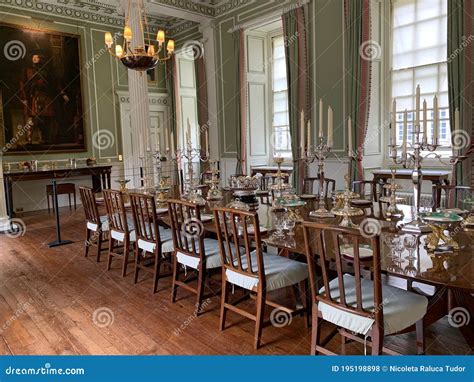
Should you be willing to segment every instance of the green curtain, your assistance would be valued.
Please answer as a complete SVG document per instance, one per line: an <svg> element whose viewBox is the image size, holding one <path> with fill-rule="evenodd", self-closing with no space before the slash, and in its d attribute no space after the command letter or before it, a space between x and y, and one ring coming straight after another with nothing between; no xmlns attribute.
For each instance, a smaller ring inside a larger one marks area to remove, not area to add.
<svg viewBox="0 0 474 382"><path fill-rule="evenodd" d="M454 114L456 109L460 109L460 128L465 132L458 136L453 135L453 148L459 148L455 154L471 155L471 157L453 167L452 183L459 185L471 185L472 147L474 143L473 134L473 110L474 98L473 94L474 88L473 82L474 76L473 53L474 49L473 22L473 0L448 0L447 41L448 92L449 96L449 108L450 126L454 128Z"/></svg>
<svg viewBox="0 0 474 382"><path fill-rule="evenodd" d="M195 43L193 47L194 61L196 82L197 104L197 111L198 117L200 146L205 154L207 149L205 139L205 132L209 133L209 119L208 104L207 81L205 66L205 61L203 47L200 43ZM209 169L209 162L200 162L200 173L203 173Z"/></svg>
<svg viewBox="0 0 474 382"><path fill-rule="evenodd" d="M246 69L242 65L242 61L241 57L245 54L244 49L242 49L244 34L243 36L244 31L239 29L233 33L234 43L234 59L236 64L235 79L235 99L233 103L235 106L236 145L237 159L235 174L245 174L245 158L243 137L245 140L244 127L245 121L242 114L242 89L245 84L242 72Z"/></svg>
<svg viewBox="0 0 474 382"><path fill-rule="evenodd" d="M177 116L178 114L176 98L176 62L174 54L166 63L166 83L168 91L169 97L169 121L168 125L173 136L175 146L170 149L172 150L176 150L178 141L177 140ZM179 177L177 164L173 160L168 168L170 169L173 184L177 184Z"/></svg>
<svg viewBox="0 0 474 382"><path fill-rule="evenodd" d="M305 20L303 7L298 7L282 15L283 27L285 42L285 51L288 87L289 115L289 119L291 143L292 154L294 166L293 178L293 185L298 193L302 192L303 184L306 168L304 161L297 160L301 154L299 149L300 141L300 133L301 111L304 111L306 121L310 118L309 109L309 86L307 49Z"/></svg>
<svg viewBox="0 0 474 382"><path fill-rule="evenodd" d="M362 160L363 148L366 134L369 114L371 61L373 52L372 49L376 52L378 47L376 42L370 40L370 0L344 0L345 14L345 26L346 76L346 93L347 117L351 117L352 121L352 137L353 137L351 150L357 155L357 161L351 161L349 170L351 175L351 181L363 179L364 175L362 165Z"/></svg>

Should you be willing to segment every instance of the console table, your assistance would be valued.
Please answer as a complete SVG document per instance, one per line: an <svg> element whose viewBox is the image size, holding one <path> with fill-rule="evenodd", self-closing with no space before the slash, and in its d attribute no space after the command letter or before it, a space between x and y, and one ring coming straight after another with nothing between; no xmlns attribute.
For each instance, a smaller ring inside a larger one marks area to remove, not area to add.
<svg viewBox="0 0 474 382"><path fill-rule="evenodd" d="M426 170L422 169L422 177L423 181L431 181L432 185L436 185L449 184L449 177L452 172L445 170ZM373 175L374 185L373 195L377 195L376 192L376 185L380 183L382 184L386 184L387 180L391 178L391 169L381 169L372 171ZM396 171L395 178L400 179L406 179L410 180L412 176L413 170L411 169L397 169Z"/></svg>
<svg viewBox="0 0 474 382"><path fill-rule="evenodd" d="M95 192L101 192L103 188L111 188L111 165L96 165L92 166L61 167L33 170L12 170L4 172L4 182L6 202L8 217L13 218L14 213L13 202L12 187L15 182L45 179L55 180L78 176L91 176L92 182L92 187Z"/></svg>
<svg viewBox="0 0 474 382"><path fill-rule="evenodd" d="M251 176L253 176L257 174L257 173L261 173L264 176L268 174L276 173L278 171L278 167L273 165L259 165L257 166L251 166ZM293 171L293 167L287 166L281 166L281 172L286 174L291 175Z"/></svg>

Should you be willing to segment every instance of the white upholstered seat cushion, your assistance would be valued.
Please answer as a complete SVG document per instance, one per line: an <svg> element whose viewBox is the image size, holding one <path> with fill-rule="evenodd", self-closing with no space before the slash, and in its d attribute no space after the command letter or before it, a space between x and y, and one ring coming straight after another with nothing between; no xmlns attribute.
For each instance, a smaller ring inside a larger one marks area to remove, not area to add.
<svg viewBox="0 0 474 382"><path fill-rule="evenodd" d="M266 280L266 290L270 291L294 285L308 278L308 271L307 264L280 256L264 253L263 258ZM259 281L257 277L247 276L227 268L226 273L227 280L231 283L239 286L248 290L252 290L257 287ZM252 270L257 271L257 255L254 250L251 254ZM247 269L247 256L241 256L242 265L243 269Z"/></svg>
<svg viewBox="0 0 474 382"><path fill-rule="evenodd" d="M205 238L203 241L205 250L206 262L206 269L211 269L221 267L222 264L220 254L219 242L215 239ZM181 264L190 267L194 269L198 269L200 258L188 255L178 250L176 251L177 261Z"/></svg>
<svg viewBox="0 0 474 382"><path fill-rule="evenodd" d="M427 311L428 299L421 295L384 284L382 284L382 302L384 322L384 335L396 333L410 326L423 318ZM364 335L368 332L375 321L375 319L363 317L357 315L329 305L319 301L318 309L323 319L351 331ZM374 307L373 286L373 280L361 279L362 295L362 305L365 311L375 311L378 307ZM356 277L345 273L344 280L346 303L351 306L356 306L356 288L355 290ZM332 299L339 300L340 293L338 283L338 278L332 280L329 284ZM323 286L318 293L323 294L325 290Z"/></svg>
<svg viewBox="0 0 474 382"><path fill-rule="evenodd" d="M159 227L160 236L161 244L161 250L162 254L172 252L174 251L174 247L172 235L172 231L163 227ZM155 249L155 243L147 241L140 239L138 239L137 243L139 248L148 252L152 253Z"/></svg>
<svg viewBox="0 0 474 382"><path fill-rule="evenodd" d="M108 231L109 229L109 225L107 216L100 216L101 227L101 231L104 232ZM93 231L96 232L98 228L98 225L94 223L90 222L87 222L87 227L88 229Z"/></svg>

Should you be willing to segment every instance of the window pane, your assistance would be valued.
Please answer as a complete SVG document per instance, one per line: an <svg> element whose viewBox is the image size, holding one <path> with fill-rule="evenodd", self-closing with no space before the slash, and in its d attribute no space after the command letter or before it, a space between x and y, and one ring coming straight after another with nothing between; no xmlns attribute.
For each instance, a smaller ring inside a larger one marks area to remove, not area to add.
<svg viewBox="0 0 474 382"><path fill-rule="evenodd" d="M441 145L450 146L450 128L448 110L448 89L446 68L447 34L447 0L398 0L393 2L393 27L392 34L393 38L392 65L392 96L397 100L397 142L401 143L403 132L403 111L407 109L408 119L407 128L409 142L413 139L413 124L415 104L415 89L418 84L421 89L421 107L425 99L427 103L428 113L427 124L428 136L430 140L433 132L433 96L437 95L439 110L439 137ZM422 119L423 112L419 112Z"/></svg>
<svg viewBox="0 0 474 382"><path fill-rule="evenodd" d="M283 35L273 38L272 46L273 48L272 57L273 61L271 66L272 70L273 107L273 147L274 153L287 158L291 158L291 140L289 132L288 100L285 51Z"/></svg>

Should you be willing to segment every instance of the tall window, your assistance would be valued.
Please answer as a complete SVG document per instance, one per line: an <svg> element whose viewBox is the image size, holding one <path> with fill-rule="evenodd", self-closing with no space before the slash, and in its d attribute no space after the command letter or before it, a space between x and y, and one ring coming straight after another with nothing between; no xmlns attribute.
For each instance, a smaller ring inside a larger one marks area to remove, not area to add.
<svg viewBox="0 0 474 382"><path fill-rule="evenodd" d="M406 108L408 112L408 139L413 139L412 135L415 105L415 96L416 86L420 84L421 92L421 109L423 105L423 99L426 99L428 111L427 116L428 138L431 139L433 128L433 97L436 93L438 98L439 116L439 136L440 144L447 147L451 146L451 139L448 106L447 51L447 0L398 0L393 2L392 17L392 34L393 38L392 49L392 97L397 99L397 143L400 144L402 139L403 112ZM423 123L423 113L420 112L420 123Z"/></svg>
<svg viewBox="0 0 474 382"><path fill-rule="evenodd" d="M285 45L283 36L279 36L272 39L272 77L273 107L273 122L272 126L273 130L272 134L273 140L272 144L273 150L273 154L280 155L286 158L292 158L289 124L288 100L287 77L285 55Z"/></svg>

